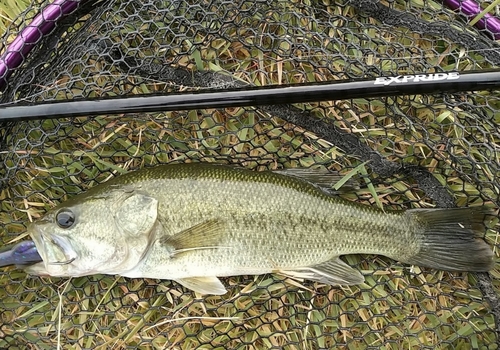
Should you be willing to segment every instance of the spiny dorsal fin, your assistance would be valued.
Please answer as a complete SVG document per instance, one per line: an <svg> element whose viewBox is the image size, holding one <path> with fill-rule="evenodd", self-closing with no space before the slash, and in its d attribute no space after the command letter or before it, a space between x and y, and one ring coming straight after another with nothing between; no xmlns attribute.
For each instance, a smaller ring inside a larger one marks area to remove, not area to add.
<svg viewBox="0 0 500 350"><path fill-rule="evenodd" d="M354 285L364 283L364 276L359 272L346 264L338 258L336 258L329 261L314 266L299 268L291 270L279 270L278 273L295 278L312 280L331 285Z"/></svg>
<svg viewBox="0 0 500 350"><path fill-rule="evenodd" d="M212 219L188 228L176 234L160 238L159 243L173 248L172 256L174 255L194 250L205 249L224 248L221 244L223 240L225 232L225 224L222 220L216 219Z"/></svg>
<svg viewBox="0 0 500 350"><path fill-rule="evenodd" d="M295 177L315 185L328 194L336 194L341 192L350 191L354 189L359 189L359 184L350 178L339 190L335 190L333 187L336 183L343 179L345 175L341 175L339 172L333 172L323 168L314 169L308 168L287 168L285 169L273 170L273 172L279 174L287 176Z"/></svg>
<svg viewBox="0 0 500 350"><path fill-rule="evenodd" d="M221 295L226 293L227 291L223 284L217 277L213 276L209 276L207 277L193 277L178 279L176 281L187 288L199 293L202 294Z"/></svg>

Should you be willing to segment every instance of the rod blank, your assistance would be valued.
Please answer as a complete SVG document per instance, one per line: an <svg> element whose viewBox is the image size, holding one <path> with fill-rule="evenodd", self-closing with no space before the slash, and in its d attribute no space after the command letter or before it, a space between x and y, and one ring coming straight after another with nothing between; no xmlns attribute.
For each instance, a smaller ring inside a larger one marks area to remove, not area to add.
<svg viewBox="0 0 500 350"><path fill-rule="evenodd" d="M381 77L374 79L345 80L329 82L286 85L275 85L260 87L249 87L221 90L206 90L156 95L125 96L87 100L57 101L45 102L29 105L14 105L0 107L0 122L85 116L91 116L111 114L154 112L215 108L221 108L315 102L330 100L339 100L361 98L386 97L390 96L424 94L446 93L495 89L500 87L500 71L472 71L461 73L455 72Z"/></svg>

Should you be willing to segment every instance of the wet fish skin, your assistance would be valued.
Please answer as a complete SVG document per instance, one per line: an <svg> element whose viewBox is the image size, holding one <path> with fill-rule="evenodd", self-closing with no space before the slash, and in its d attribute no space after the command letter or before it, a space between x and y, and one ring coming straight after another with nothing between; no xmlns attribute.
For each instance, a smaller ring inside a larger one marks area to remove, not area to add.
<svg viewBox="0 0 500 350"><path fill-rule="evenodd" d="M338 259L341 255L362 253L379 254L407 263L454 271L488 271L493 265L493 254L489 246L479 238L485 213L484 208L427 209L385 213L375 208L350 202L326 194L320 187L296 177L270 172L257 172L239 168L208 164L179 164L153 167L119 176L63 203L51 211L28 229L44 262L25 268L29 273L56 276L80 276L100 273L175 280L189 288L205 294L223 294L226 290L217 277L275 272L294 277L310 279L333 285L359 284L365 280L361 274ZM70 228L57 226L57 213L65 210L74 214L75 222Z"/></svg>

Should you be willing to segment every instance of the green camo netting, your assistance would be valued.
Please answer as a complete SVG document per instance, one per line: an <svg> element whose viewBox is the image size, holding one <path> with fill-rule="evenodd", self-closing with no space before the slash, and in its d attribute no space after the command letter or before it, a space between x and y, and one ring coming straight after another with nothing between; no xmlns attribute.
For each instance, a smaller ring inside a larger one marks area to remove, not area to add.
<svg viewBox="0 0 500 350"><path fill-rule="evenodd" d="M497 211L500 204L500 98L497 92L464 93L357 99L294 105L181 111L164 113L122 114L3 124L0 130L0 244L6 244L22 237L27 225L57 203L122 172L161 163L201 161L238 164L255 170L301 167L327 168L345 174L352 170L359 188L341 194L349 200L396 209L419 207L488 205ZM493 40L437 1L423 0L351 0L225 0L119 1L101 1L69 17L35 48L27 60L10 78L10 88L0 96L0 103L22 100L31 102L226 87L232 81L242 85L265 85L427 72L480 70L500 66L500 50ZM12 267L0 271L0 347L27 349L121 349L125 348L160 349L228 348L233 349L497 349L499 340L499 266L489 274L451 273L407 266L379 256L347 256L344 260L367 275L365 284L342 288L291 280L271 275L224 278L229 291L227 295L202 297L170 281L97 276L70 279L32 277ZM0 53L45 2L37 1L11 25L0 44ZM498 216L491 218L485 237L498 256Z"/></svg>

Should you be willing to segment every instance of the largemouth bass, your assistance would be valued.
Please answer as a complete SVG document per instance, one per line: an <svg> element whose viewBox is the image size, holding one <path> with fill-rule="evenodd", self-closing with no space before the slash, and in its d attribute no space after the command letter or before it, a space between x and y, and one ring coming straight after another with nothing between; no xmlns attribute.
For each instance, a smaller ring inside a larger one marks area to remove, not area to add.
<svg viewBox="0 0 500 350"><path fill-rule="evenodd" d="M489 271L493 265L493 251L479 236L484 233L484 208L430 209L385 212L369 206L357 204L326 193L321 187L300 177L273 172L259 172L221 165L199 164L176 164L144 169L119 176L57 206L28 228L30 234L43 261L25 268L31 274L57 276L81 276L95 274L118 274L126 277L170 279L202 294L224 294L227 290L217 277L225 276L276 273L296 278L313 280L330 285L350 285L363 283L364 278L361 273L340 260L339 256L347 254L379 254L405 263L452 271Z"/></svg>

